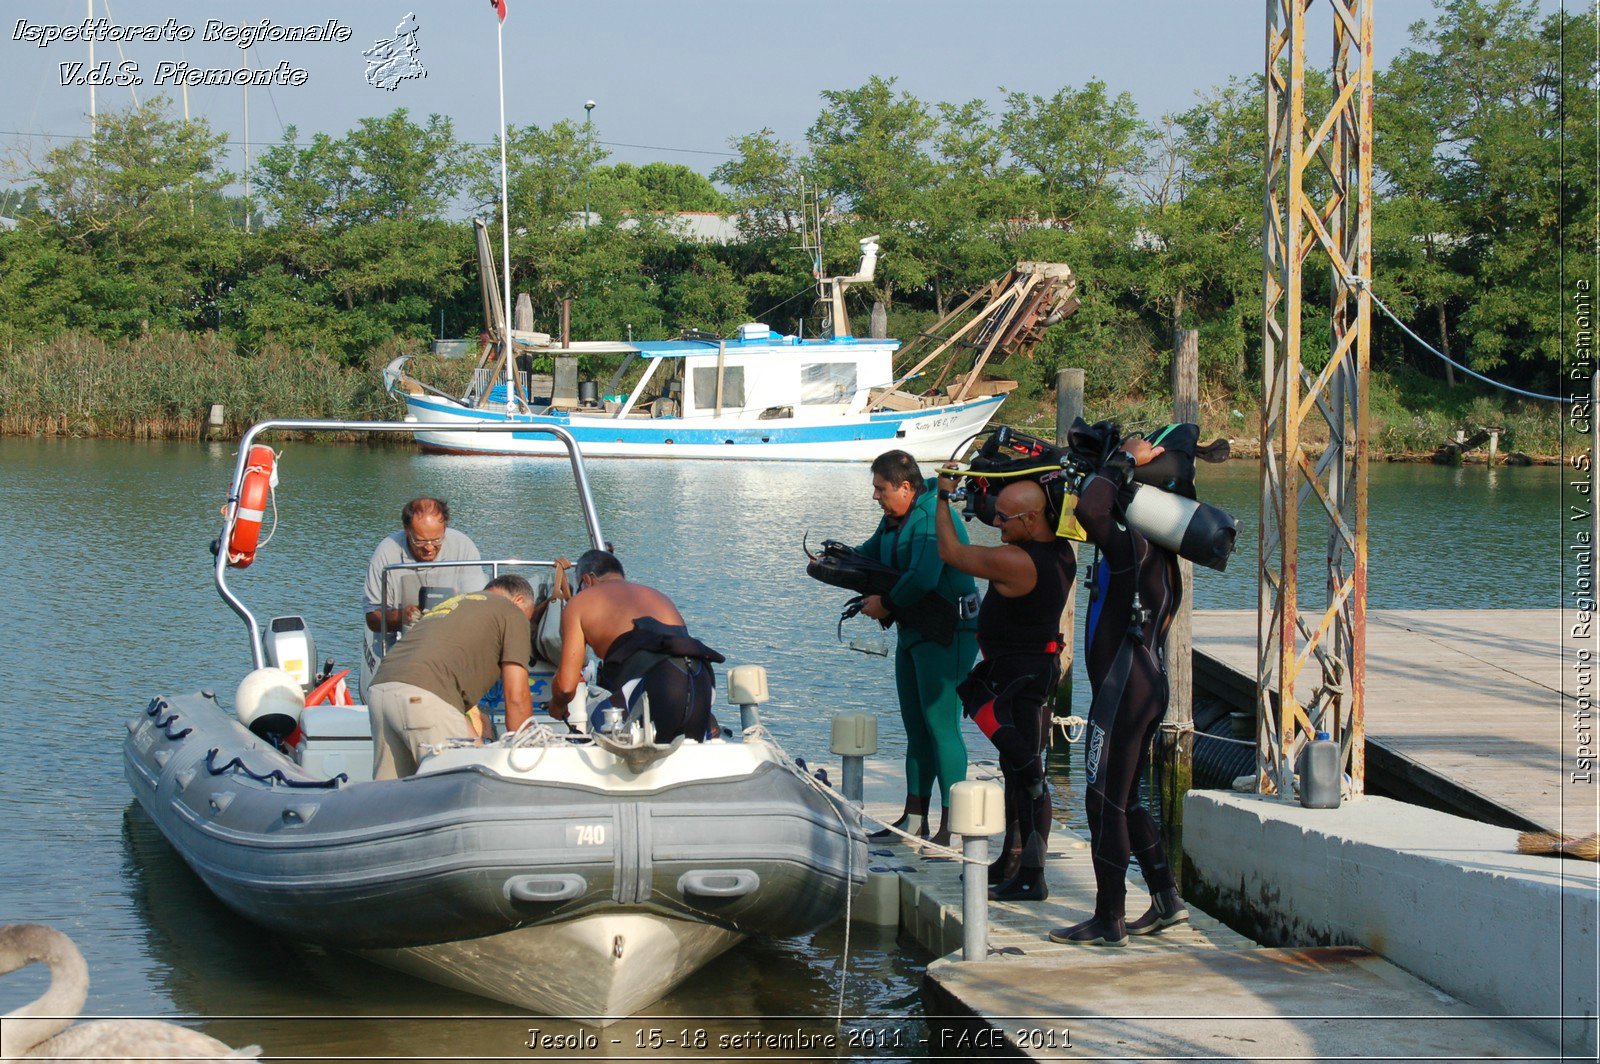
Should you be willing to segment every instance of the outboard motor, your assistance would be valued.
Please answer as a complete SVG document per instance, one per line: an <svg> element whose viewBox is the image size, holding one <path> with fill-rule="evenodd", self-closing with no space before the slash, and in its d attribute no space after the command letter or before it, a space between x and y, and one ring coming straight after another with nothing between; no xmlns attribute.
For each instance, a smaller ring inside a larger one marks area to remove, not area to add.
<svg viewBox="0 0 1600 1064"><path fill-rule="evenodd" d="M317 681L314 672L316 657L315 644L304 618L298 614L272 618L262 636L265 656L268 665L288 673L299 683L303 691L309 691Z"/></svg>

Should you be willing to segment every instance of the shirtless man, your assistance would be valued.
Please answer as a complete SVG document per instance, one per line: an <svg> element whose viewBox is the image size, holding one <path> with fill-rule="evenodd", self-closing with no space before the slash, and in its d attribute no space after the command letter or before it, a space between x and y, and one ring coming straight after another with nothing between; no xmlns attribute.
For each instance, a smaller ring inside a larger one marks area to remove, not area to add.
<svg viewBox="0 0 1600 1064"><path fill-rule="evenodd" d="M612 695L613 704L628 709L630 717L641 714L643 698L648 695L656 742L668 742L680 735L700 741L708 732L715 679L711 664L725 661L723 656L687 634L684 619L670 599L658 591L626 579L621 562L607 551L589 550L571 567L577 588L563 610L561 659L552 685L551 714L557 719L566 720L582 674L587 646L602 660L598 680Z"/></svg>

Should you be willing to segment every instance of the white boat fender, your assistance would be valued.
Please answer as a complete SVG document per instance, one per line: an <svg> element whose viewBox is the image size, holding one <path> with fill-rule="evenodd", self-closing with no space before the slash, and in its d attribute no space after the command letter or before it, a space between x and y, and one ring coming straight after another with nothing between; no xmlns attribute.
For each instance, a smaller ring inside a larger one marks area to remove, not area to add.
<svg viewBox="0 0 1600 1064"><path fill-rule="evenodd" d="M258 737L270 740L272 736L288 736L298 727L300 715L306 703L304 690L293 674L281 668L265 667L248 673L238 687L235 700L235 715L242 724Z"/></svg>

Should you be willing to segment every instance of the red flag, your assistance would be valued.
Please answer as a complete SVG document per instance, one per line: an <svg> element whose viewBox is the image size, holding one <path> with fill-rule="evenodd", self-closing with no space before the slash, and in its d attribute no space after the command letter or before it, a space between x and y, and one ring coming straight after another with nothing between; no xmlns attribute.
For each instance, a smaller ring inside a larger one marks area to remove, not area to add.
<svg viewBox="0 0 1600 1064"><path fill-rule="evenodd" d="M495 8L500 22L503 23L506 18L507 10L506 0L490 0L491 6Z"/></svg>

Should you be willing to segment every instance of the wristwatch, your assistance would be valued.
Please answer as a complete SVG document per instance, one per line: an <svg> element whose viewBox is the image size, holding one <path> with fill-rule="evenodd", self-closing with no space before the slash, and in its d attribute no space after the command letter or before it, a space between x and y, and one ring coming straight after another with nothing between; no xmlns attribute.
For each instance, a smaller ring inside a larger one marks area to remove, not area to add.
<svg viewBox="0 0 1600 1064"><path fill-rule="evenodd" d="M951 497L951 493L948 489L940 488L937 491L937 496L940 501L950 501Z"/></svg>

